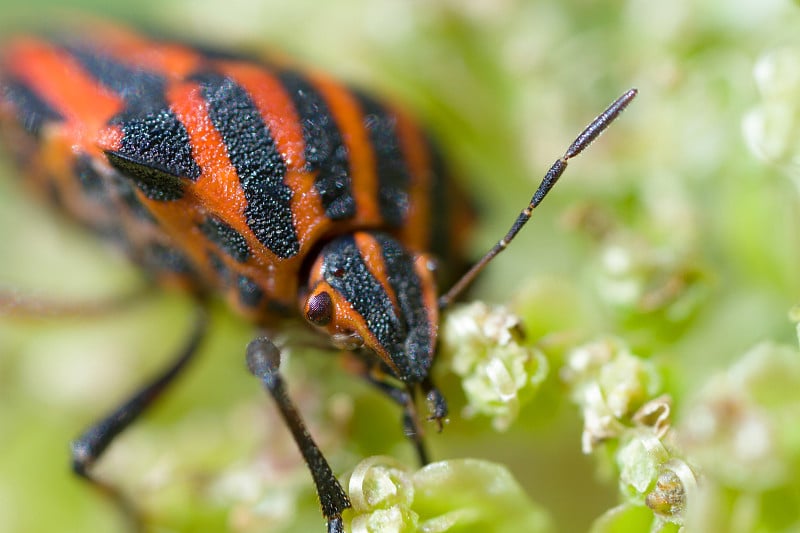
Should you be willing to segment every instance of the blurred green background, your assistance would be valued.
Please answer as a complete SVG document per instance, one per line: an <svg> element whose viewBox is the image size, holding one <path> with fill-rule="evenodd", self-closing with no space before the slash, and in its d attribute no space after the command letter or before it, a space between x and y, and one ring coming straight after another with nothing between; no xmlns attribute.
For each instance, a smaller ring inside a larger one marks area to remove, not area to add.
<svg viewBox="0 0 800 533"><path fill-rule="evenodd" d="M545 170L587 122L626 89L635 85L641 93L619 122L571 167L533 222L479 280L470 299L509 304L522 316L529 340L543 348L551 363L549 378L507 431L497 432L487 418L461 416L465 395L444 362L439 374L452 405L451 424L428 439L435 459L473 457L505 464L533 502L547 510L557 531L583 531L629 495L619 489L613 447L589 457L581 453L582 419L559 368L574 345L612 334L660 373L661 391L673 396L675 424L683 424L701 392L755 344L766 341L789 346L789 367L796 358L796 333L787 313L798 302L800 251L797 187L798 107L800 100L800 7L780 0L573 1L473 0L206 1L168 0L131 2L0 0L2 36L65 18L111 18L234 49L282 51L401 101L431 125L483 212L471 245L475 257L500 237L525 203ZM221 308L214 313L214 333L201 359L158 408L123 436L99 465L98 473L134 494L157 531L305 531L322 527L309 478L268 399L243 367L243 353L251 328ZM165 294L99 318L40 319L0 318L0 532L121 531L122 524L113 509L69 475L68 441L166 361L190 328L191 304L178 294ZM1 159L0 174L0 286L63 301L93 301L134 289L141 280L128 263L25 196L7 159ZM326 354L296 350L287 365L291 389L338 473L349 472L362 458L385 453L415 469L410 447L402 440L397 409L342 372ZM728 508L746 515L739 530L800 531L796 485L785 479L757 486L749 514L738 507L737 490L752 481L745 467L735 484L721 482ZM760 411L771 423L772 455L796 469L799 447L791 429L796 412L782 410L799 383L785 373L785 384ZM680 434L673 450L685 450L694 468L716 479ZM649 529L650 513L643 520L595 527L625 532Z"/></svg>

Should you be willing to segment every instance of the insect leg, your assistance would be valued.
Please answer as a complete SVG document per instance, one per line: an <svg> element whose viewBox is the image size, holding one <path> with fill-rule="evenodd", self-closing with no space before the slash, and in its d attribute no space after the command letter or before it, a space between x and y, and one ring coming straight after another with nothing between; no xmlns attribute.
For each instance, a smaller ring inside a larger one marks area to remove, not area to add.
<svg viewBox="0 0 800 533"><path fill-rule="evenodd" d="M136 289L128 293L111 296L104 300L80 302L76 303L45 299L13 289L0 288L0 315L22 318L58 318L62 317L75 318L79 317L83 318L100 317L104 316L111 312L123 310L142 301L152 293L151 286Z"/></svg>
<svg viewBox="0 0 800 533"><path fill-rule="evenodd" d="M390 378L380 365L376 365L352 352L342 352L346 362L345 368L348 372L361 378L384 394L403 409L403 431L407 438L413 443L421 465L429 464L429 455L423 440L424 432L420 425L413 390ZM422 389L426 396L430 413L429 420L436 420L441 431L441 420L447 416L447 409L446 402L440 393L427 381L422 383Z"/></svg>
<svg viewBox="0 0 800 533"><path fill-rule="evenodd" d="M413 443L421 465L425 465L429 463L429 455L423 439L424 434L420 426L414 403L414 397L407 389L398 385L382 380L371 372L367 372L362 375L367 381L385 394L396 403L403 408L403 431L407 438Z"/></svg>
<svg viewBox="0 0 800 533"><path fill-rule="evenodd" d="M562 175L568 164L568 160L578 155L594 141L622 112L637 95L637 89L630 89L614 101L583 130L568 148L562 157L556 160L547 172L531 199L528 206L521 212L504 237L499 241L450 288L447 293L440 297L438 303L440 310L448 307L494 257L504 250L522 228L530 219L534 210L541 202Z"/></svg>
<svg viewBox="0 0 800 533"><path fill-rule="evenodd" d="M92 466L102 455L111 442L150 406L182 371L196 353L207 330L208 317L205 307L201 305L198 309L192 333L176 359L160 374L152 381L137 391L128 399L104 418L90 427L71 444L72 468L75 473L88 481L113 501L129 519L135 530L140 528L139 517L131 504L117 488L94 477L91 472Z"/></svg>
<svg viewBox="0 0 800 533"><path fill-rule="evenodd" d="M348 497L336 478L330 466L308 431L296 407L288 395L283 378L279 370L280 362L280 351L267 337L257 337L249 343L246 354L248 369L259 379L276 402L282 417L289 428L313 477L323 514L327 521L329 533L343 533L342 511L352 506Z"/></svg>

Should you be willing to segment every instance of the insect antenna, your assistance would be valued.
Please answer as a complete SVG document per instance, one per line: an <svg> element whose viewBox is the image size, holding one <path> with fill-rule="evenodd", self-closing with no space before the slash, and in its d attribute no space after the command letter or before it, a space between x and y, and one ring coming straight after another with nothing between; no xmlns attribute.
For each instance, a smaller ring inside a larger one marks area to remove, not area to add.
<svg viewBox="0 0 800 533"><path fill-rule="evenodd" d="M594 141L623 111L639 92L633 87L618 98L590 123L572 143L561 158L557 159L546 173L542 181L532 197L527 207L523 209L505 236L499 241L456 282L437 302L441 310L448 307L475 278L492 259L504 250L522 228L530 219L534 210L541 202L556 183L567 167L568 160L578 155Z"/></svg>

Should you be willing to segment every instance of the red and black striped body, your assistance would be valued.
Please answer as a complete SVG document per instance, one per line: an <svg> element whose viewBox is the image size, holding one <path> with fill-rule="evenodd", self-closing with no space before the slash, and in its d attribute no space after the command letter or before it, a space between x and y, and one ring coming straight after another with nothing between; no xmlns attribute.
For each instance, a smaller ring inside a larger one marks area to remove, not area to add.
<svg viewBox="0 0 800 533"><path fill-rule="evenodd" d="M261 61L145 37L117 27L92 27L68 37L21 37L9 41L0 52L0 143L16 158L28 185L77 220L123 248L153 279L201 294L219 294L252 322L267 326L285 317L300 316L340 348L357 351L362 364L350 366L404 409L404 432L413 440L422 463L428 462L415 405L422 391L430 419L440 426L447 415L447 402L429 378L436 349L440 308L446 308L490 261L506 248L566 169L568 161L585 149L622 111L636 95L635 88L626 92L590 123L546 173L538 189L504 236L444 294L439 296L434 257L457 265L472 214L461 193L449 183L443 165L424 132L399 109L315 72L303 72L280 61ZM116 436L145 411L193 358L206 334L206 308L200 301L193 332L170 365L72 442L72 469L113 501L138 530L138 515L122 491L92 475L92 466ZM352 505L286 391L280 371L280 350L267 337L257 336L245 349L248 367L273 398L312 474L329 533L344 533L342 512Z"/></svg>
<svg viewBox="0 0 800 533"><path fill-rule="evenodd" d="M118 28L100 28L84 36L47 39L26 36L9 42L0 61L0 122L4 143L25 170L26 179L73 217L116 242L155 279L199 291L222 293L234 308L257 323L268 324L278 317L303 314L342 345L350 332L385 359L399 377L417 382L426 374L435 345L437 315L435 290L426 253L447 261L458 258L469 215L447 179L442 163L423 131L400 110L315 72L302 72L281 62L261 62L149 38ZM426 363L415 369L399 369L397 350L422 349ZM337 312L332 319L330 302L320 315L319 300L311 301L323 285ZM388 354L379 352L388 342L397 345ZM428 331L412 342L413 330Z"/></svg>

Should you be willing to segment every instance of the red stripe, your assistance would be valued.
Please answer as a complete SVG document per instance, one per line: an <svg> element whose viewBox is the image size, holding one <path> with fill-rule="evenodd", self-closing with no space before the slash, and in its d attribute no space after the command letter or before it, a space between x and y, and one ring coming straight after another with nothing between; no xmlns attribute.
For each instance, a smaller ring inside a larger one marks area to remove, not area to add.
<svg viewBox="0 0 800 533"><path fill-rule="evenodd" d="M258 109L273 139L287 166L287 172L283 181L294 192L290 204L294 219L303 222L295 225L302 255L329 227L321 201L314 187L315 176L305 171L304 146L302 126L296 113L292 102L280 82L261 67L246 63L225 62L217 66L224 74L234 79L248 94Z"/></svg>

